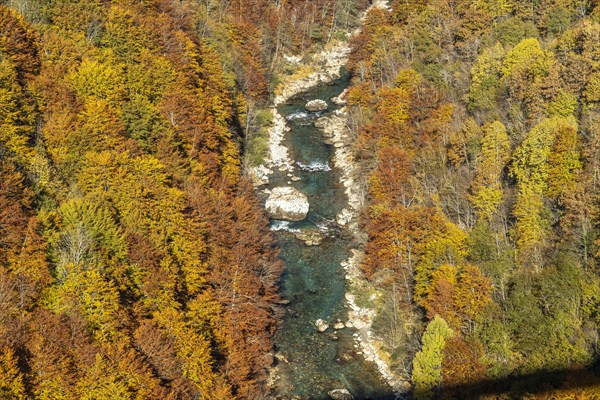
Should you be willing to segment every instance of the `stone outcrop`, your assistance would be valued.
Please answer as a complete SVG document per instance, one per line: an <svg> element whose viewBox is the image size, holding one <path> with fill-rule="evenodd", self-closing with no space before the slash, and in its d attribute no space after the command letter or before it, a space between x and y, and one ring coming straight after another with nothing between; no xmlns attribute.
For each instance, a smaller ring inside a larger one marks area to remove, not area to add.
<svg viewBox="0 0 600 400"><path fill-rule="evenodd" d="M309 210L309 203L307 197L300 191L292 187L285 186L273 188L269 196L266 201L265 206L266 210L271 218L274 219L290 221L300 221L305 218Z"/></svg>

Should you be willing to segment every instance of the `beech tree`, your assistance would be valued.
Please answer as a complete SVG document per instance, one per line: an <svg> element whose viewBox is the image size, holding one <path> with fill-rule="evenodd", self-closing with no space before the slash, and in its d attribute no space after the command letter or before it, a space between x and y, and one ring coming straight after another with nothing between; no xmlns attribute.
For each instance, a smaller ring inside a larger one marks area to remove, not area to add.
<svg viewBox="0 0 600 400"><path fill-rule="evenodd" d="M552 119L546 119L532 129L520 146L515 150L511 167L511 175L517 179L519 191L514 211L517 221L515 225L516 240L522 262L532 264L538 271L543 263L542 256L543 249L547 242L548 230L547 214L543 202L544 196L547 192L549 175L548 168L548 162L556 136L557 129L575 129L570 121L556 117Z"/></svg>
<svg viewBox="0 0 600 400"><path fill-rule="evenodd" d="M448 326L445 320L437 315L427 326L427 328L421 340L422 344L422 348L415 356L413 360L412 382L415 386L415 397L419 399L427 399L433 397L433 392L440 386L442 379L442 369L443 351L446 345L446 341L453 336L453 331Z"/></svg>
<svg viewBox="0 0 600 400"><path fill-rule="evenodd" d="M0 395L5 398L22 399L26 399L26 393L22 375L17 366L17 361L11 348L4 348L0 357L0 383Z"/></svg>
<svg viewBox="0 0 600 400"><path fill-rule="evenodd" d="M502 180L502 173L510 157L510 142L504 126L501 122L496 121L485 127L482 142L482 149L477 161L476 172L472 187L473 194L470 199L479 214L479 218L489 223L501 202L503 197Z"/></svg>

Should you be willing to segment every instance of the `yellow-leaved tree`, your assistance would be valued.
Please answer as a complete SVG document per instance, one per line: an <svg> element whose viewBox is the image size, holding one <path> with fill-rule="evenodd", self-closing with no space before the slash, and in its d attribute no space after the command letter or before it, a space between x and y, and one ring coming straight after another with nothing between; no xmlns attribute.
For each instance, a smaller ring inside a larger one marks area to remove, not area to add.
<svg viewBox="0 0 600 400"><path fill-rule="evenodd" d="M513 213L516 218L514 229L519 259L523 264L532 266L538 271L543 264L543 250L547 244L549 224L548 211L544 203L544 199L548 192L550 172L550 161L557 132L577 129L574 120L558 117L545 119L533 128L527 135L521 144L514 152L510 169L510 174L516 179L518 191Z"/></svg>
<svg viewBox="0 0 600 400"><path fill-rule="evenodd" d="M479 219L489 223L501 202L503 197L502 183L502 173L510 157L510 142L504 125L497 120L483 128L482 149L476 164L476 174L471 187L472 194L468 197L478 214Z"/></svg>

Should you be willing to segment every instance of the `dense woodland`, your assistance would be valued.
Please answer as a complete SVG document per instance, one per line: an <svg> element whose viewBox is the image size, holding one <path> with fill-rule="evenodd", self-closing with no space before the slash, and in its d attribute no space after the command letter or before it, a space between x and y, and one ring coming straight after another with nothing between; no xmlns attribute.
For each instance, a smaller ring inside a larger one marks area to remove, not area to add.
<svg viewBox="0 0 600 400"><path fill-rule="evenodd" d="M303 51L355 23L355 2L321 1L318 6L308 1L204 1L14 0L0 7L0 399L262 399L266 370L272 363L272 337L277 322L271 306L278 300L277 285L281 269L276 246L251 185L241 175L241 160L248 110L267 103L271 86L276 83L276 61L284 51Z"/></svg>
<svg viewBox="0 0 600 400"><path fill-rule="evenodd" d="M352 28L365 1L208 0L204 1L14 0L0 6L0 399L263 399L266 368L271 365L280 264L276 246L250 184L241 176L244 145L282 72L277 62L284 53L304 52ZM364 272L381 295L375 327L395 372L414 382L416 398L428 398L441 387L450 398L453 386L552 369L567 370L592 366L599 359L600 295L599 251L600 204L600 4L595 0L411 0L394 0L388 10L373 10L366 19L362 33L353 38L349 67L355 77L348 95L356 153L369 195L362 219L369 237ZM592 372L576 371L534 398L594 399L600 397ZM510 388L515 396L525 396L527 384Z"/></svg>
<svg viewBox="0 0 600 400"><path fill-rule="evenodd" d="M482 381L551 370L564 370L563 383L540 376L535 383L548 386L546 393L531 395L527 399L600 399L597 374L577 370L598 363L600 316L599 232L600 221L600 2L583 0L541 0L413 1L395 0L389 10L376 10L369 15L362 33L354 38L350 66L355 78L348 96L356 136L356 157L365 175L369 201L362 220L369 236L364 270L372 284L382 293L376 327L395 371L413 382L417 398L429 398L434 391ZM507 380L514 396L525 397L531 383ZM465 387L462 392L443 391L444 397L468 398Z"/></svg>

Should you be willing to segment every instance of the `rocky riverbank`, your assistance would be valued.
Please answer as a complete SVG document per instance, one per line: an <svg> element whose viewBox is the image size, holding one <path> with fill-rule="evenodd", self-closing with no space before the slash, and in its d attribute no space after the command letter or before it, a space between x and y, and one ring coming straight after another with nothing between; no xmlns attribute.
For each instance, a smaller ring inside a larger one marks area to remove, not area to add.
<svg viewBox="0 0 600 400"><path fill-rule="evenodd" d="M360 211L365 203L365 192L358 167L353 160L353 148L354 138L347 125L348 115L346 109L342 108L332 115L320 118L315 125L322 130L326 142L333 145L335 149L333 161L334 166L341 171L340 180L345 188L345 192L348 198L348 206L339 213L336 219L340 225L344 225L353 236L356 244L366 243L366 235L360 228L358 219ZM357 249L352 249L352 254L349 259L342 263L350 289L346 296L349 309L348 319L349 325L354 327L358 331L355 335L357 347L366 360L373 362L377 365L380 372L392 387L398 398L410 389L410 384L403 379L393 374L388 364L383 357L380 342L374 335L371 328L377 311L373 308L359 306L356 301L356 296L351 292L355 288L363 288L369 284L360 266L364 257L364 252Z"/></svg>
<svg viewBox="0 0 600 400"><path fill-rule="evenodd" d="M267 184L274 170L286 171L292 176L294 169L294 161L290 158L288 149L282 143L286 134L289 130L285 118L277 111L277 107L296 95L307 91L321 84L328 84L340 78L340 69L345 65L350 49L347 43L339 41L326 46L321 52L312 57L310 64L299 70L312 72L301 74L293 74L284 78L278 87L271 109L273 123L269 130L268 153L263 164L249 169L247 173L255 186L261 186ZM288 57L288 63L298 63L300 58Z"/></svg>
<svg viewBox="0 0 600 400"><path fill-rule="evenodd" d="M312 56L309 63L302 63L303 57L299 56L284 56L284 61L297 69L297 73L282 77L281 82L276 89L272 109L273 124L269 130L268 153L263 164L248 169L247 175L256 187L267 184L274 169L288 171L292 177L294 169L294 162L290 159L288 151L282 144L285 134L289 129L283 116L277 111L277 107L296 95L307 91L321 84L328 84L339 78L341 69L347 62L351 49L347 40L343 41L337 40L327 44L322 51ZM361 18L361 22L372 8L388 8L387 0L375 0L365 12ZM347 33L348 38L359 33L360 29ZM340 99L331 99L335 104L339 104Z"/></svg>

